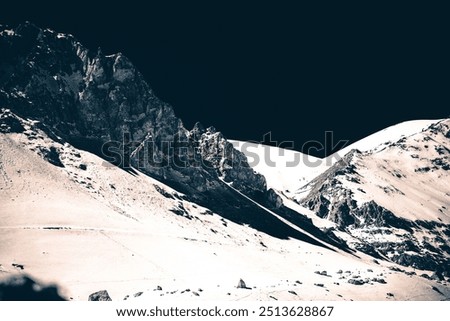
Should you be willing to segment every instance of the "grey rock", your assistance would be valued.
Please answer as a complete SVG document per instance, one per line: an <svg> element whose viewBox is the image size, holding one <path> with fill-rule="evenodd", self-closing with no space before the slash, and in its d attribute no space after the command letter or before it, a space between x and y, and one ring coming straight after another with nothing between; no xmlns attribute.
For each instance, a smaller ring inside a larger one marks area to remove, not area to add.
<svg viewBox="0 0 450 321"><path fill-rule="evenodd" d="M111 298L106 290L103 290L96 292L89 295L88 300L89 301L112 301Z"/></svg>
<svg viewBox="0 0 450 321"><path fill-rule="evenodd" d="M382 278L372 278L372 281L375 282L382 284L386 284L386 281Z"/></svg>
<svg viewBox="0 0 450 321"><path fill-rule="evenodd" d="M247 286L243 279L240 279L238 283L237 288L244 289L251 289L248 287Z"/></svg>
<svg viewBox="0 0 450 321"><path fill-rule="evenodd" d="M361 279L356 279L352 278L348 280L348 283L355 285L361 285L365 284L365 281Z"/></svg>

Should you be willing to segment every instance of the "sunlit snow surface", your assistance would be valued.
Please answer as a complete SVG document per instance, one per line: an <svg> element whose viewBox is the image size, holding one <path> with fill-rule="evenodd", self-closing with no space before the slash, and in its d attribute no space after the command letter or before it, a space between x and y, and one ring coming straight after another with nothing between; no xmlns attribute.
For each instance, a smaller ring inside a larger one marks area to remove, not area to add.
<svg viewBox="0 0 450 321"><path fill-rule="evenodd" d="M310 299L333 300L403 300L442 299L443 295L433 290L431 286L436 286L448 297L448 288L417 276L410 276L389 269L393 264L385 262L374 263L372 258L361 253L356 255L323 249L297 240L278 240L248 227L229 222L199 206L182 199L182 195L161 183L137 172L131 174L108 164L96 156L76 149L68 144L62 145L51 140L42 131L35 131L26 126L26 132L18 134L0 134L0 274L27 273L40 280L57 283L63 290L63 294L76 300L86 300L90 293L106 288L114 300L156 298L160 299L225 300L306 300ZM40 151L51 147L58 149L63 167L57 167L42 159ZM347 282L354 278L370 279L383 278L387 284L370 281L360 287ZM180 206L184 207L192 219L176 215L170 210ZM242 278L250 289L237 289L238 280ZM286 199L287 205L298 210L298 205ZM22 264L25 270L19 270L11 264ZM328 276L320 275L315 271L326 271ZM135 298L134 293L144 292ZM386 296L390 291L395 297ZM163 290L155 290L159 285Z"/></svg>

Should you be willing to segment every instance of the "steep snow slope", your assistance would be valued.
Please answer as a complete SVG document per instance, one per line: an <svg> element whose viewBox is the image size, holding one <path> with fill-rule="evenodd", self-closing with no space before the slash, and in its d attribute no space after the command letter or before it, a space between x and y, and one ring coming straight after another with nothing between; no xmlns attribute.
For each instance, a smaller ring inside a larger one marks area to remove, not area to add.
<svg viewBox="0 0 450 321"><path fill-rule="evenodd" d="M323 160L297 151L260 144L253 143L234 140L230 140L234 147L246 155L250 166L257 172L261 174L266 178L268 187L284 193L291 193L307 183L312 179L321 173L326 170Z"/></svg>
<svg viewBox="0 0 450 321"><path fill-rule="evenodd" d="M440 120L410 120L412 121L407 121L388 127L347 146L342 149L329 157L336 160L338 154L342 158L349 152L354 149L361 151L365 151L376 150L384 147L389 144L397 141L403 137L407 137L422 131L427 128L432 124L437 122Z"/></svg>
<svg viewBox="0 0 450 321"><path fill-rule="evenodd" d="M354 143L347 146L324 159L318 158L293 150L261 144L236 140L229 140L233 145L237 149L245 154L249 161L249 165L257 172L261 174L266 178L268 186L278 191L285 193L290 194L309 182L327 169L353 149L364 151L376 150L383 148L387 145L400 139L417 133L428 127L439 120L413 120L397 124L370 135Z"/></svg>
<svg viewBox="0 0 450 321"><path fill-rule="evenodd" d="M334 251L296 240L282 240L257 231L247 226L233 223L196 204L186 201L183 195L139 172L126 172L87 152L81 151L68 144L59 144L27 123L22 133L0 133L0 173L0 274L6 276L12 273L27 273L39 279L59 284L67 297L85 301L90 293L106 288L116 301L127 297L141 299L212 299L237 300L246 299L269 300L341 299L346 300L420 299L439 300L450 296L447 285L392 269L392 264L386 263L377 264L369 257L361 253L356 256L339 251ZM239 278L243 278L250 289L236 289ZM414 284L416 291L410 292L410 284ZM393 292L394 297L386 295Z"/></svg>

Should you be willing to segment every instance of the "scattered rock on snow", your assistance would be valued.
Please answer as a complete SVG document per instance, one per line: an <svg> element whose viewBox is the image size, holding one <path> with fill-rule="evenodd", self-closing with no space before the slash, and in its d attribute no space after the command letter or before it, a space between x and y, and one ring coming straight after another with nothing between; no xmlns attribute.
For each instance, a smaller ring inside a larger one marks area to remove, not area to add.
<svg viewBox="0 0 450 321"><path fill-rule="evenodd" d="M108 293L107 290L103 290L96 292L89 295L88 301L112 301L111 298Z"/></svg>
<svg viewBox="0 0 450 321"><path fill-rule="evenodd" d="M372 278L372 281L375 282L383 284L386 284L386 281L382 278Z"/></svg>
<svg viewBox="0 0 450 321"><path fill-rule="evenodd" d="M245 284L244 280L240 279L238 284L237 287L238 288L245 289L249 289L251 288L247 287L246 282Z"/></svg>
<svg viewBox="0 0 450 321"><path fill-rule="evenodd" d="M17 269L20 270L24 270L24 265L20 264L13 263L12 266Z"/></svg>
<svg viewBox="0 0 450 321"><path fill-rule="evenodd" d="M133 295L134 297L138 297L142 295L144 293L142 292L138 292Z"/></svg>
<svg viewBox="0 0 450 321"><path fill-rule="evenodd" d="M327 273L327 271L316 271L313 273L318 274L324 276L329 276Z"/></svg>
<svg viewBox="0 0 450 321"><path fill-rule="evenodd" d="M365 281L361 279L356 279L352 278L348 280L348 283L355 285L362 285L366 282Z"/></svg>

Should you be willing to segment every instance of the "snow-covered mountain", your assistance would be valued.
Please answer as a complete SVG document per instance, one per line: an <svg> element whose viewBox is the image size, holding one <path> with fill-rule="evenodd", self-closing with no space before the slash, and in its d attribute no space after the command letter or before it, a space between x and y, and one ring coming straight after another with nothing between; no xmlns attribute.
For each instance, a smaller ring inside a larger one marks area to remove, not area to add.
<svg viewBox="0 0 450 321"><path fill-rule="evenodd" d="M218 131L198 124L191 130L186 129L171 107L158 99L132 63L121 54L104 56L100 51L91 53L73 37L27 23L14 28L2 28L0 38L0 274L4 276L24 272L42 281L58 283L65 297L84 300L95 291L106 289L113 299L155 297L159 298L293 300L316 299L423 299L438 300L450 297L450 289L444 280L431 279L435 266L418 266L423 277L409 268L401 268L395 262L405 265L387 252L379 255L355 244L361 243L361 225L348 228L314 214L315 207L307 204L315 195L298 189L321 185L320 177L333 170L322 167L314 172L292 168L287 179L283 170L269 173L258 167L252 168L252 162ZM446 219L443 211L440 225L425 230L438 233L444 239ZM445 259L445 248L430 260ZM247 289L235 288L241 278L245 280ZM435 217L430 211L430 217L420 216L427 225ZM434 250L443 242L433 239ZM434 166L440 166L446 159L444 155ZM342 189L323 192L325 197ZM413 294L409 287L413 282L417 289ZM429 172L443 171L433 167ZM434 129L439 137L441 129ZM303 179L297 188L297 179Z"/></svg>
<svg viewBox="0 0 450 321"><path fill-rule="evenodd" d="M450 272L450 215L448 208L450 204L449 166L450 156L450 120L421 120L405 122L388 128L365 138L324 159L313 160L298 162L295 168L288 166L293 158L304 159L304 155L298 152L260 145L253 145L242 142L234 142L236 146L250 157L256 155L260 162L255 162L254 169L267 178L268 185L281 193L286 206L291 200L312 212L297 209L309 215L316 225L333 230L341 239L346 240L351 247L365 252L373 256L393 261L405 266L435 271L440 278L448 277ZM269 166L262 160L269 155L276 166Z"/></svg>
<svg viewBox="0 0 450 321"><path fill-rule="evenodd" d="M381 145L373 151L367 152L352 150L341 160L296 192L295 200L312 210L319 216L335 222L338 228L355 238L355 247L381 257L386 257L400 264L434 271L448 277L450 273L450 213L448 209L450 201L450 120L441 120L422 131L404 137L396 141Z"/></svg>
<svg viewBox="0 0 450 321"><path fill-rule="evenodd" d="M305 154L294 150L270 146L258 143L234 140L230 140L234 147L244 153L247 157L252 168L265 177L269 187L289 195L296 191L325 171L332 165L342 158L349 152L354 149L361 151L371 151L397 141L402 138L416 133L421 131L437 121L438 120L417 120L413 121L407 121L387 128L347 146L324 159Z"/></svg>

